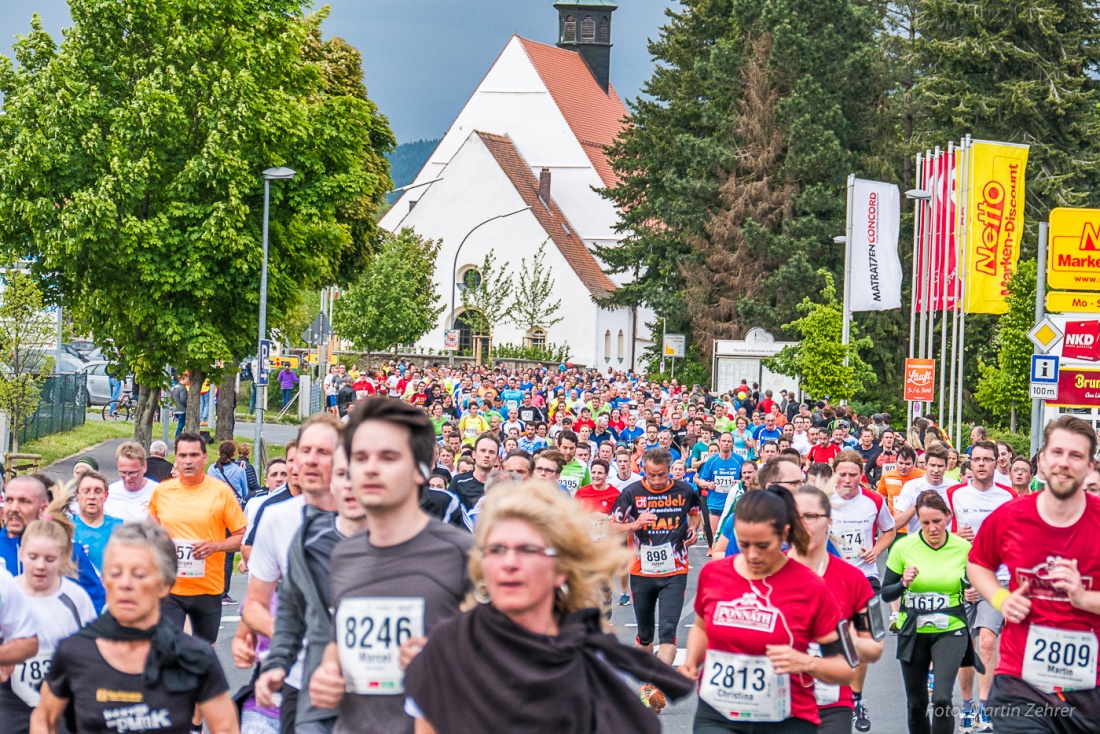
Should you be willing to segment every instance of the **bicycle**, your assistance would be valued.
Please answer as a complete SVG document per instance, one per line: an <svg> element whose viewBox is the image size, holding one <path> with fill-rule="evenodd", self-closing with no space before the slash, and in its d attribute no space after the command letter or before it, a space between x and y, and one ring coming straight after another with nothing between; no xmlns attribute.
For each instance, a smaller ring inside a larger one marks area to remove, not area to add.
<svg viewBox="0 0 1100 734"><path fill-rule="evenodd" d="M111 412L111 401L104 405L102 409L102 419L105 421L114 420L119 421L129 421L131 418L131 412L133 408L133 402L131 392L124 392L117 401L114 413Z"/></svg>

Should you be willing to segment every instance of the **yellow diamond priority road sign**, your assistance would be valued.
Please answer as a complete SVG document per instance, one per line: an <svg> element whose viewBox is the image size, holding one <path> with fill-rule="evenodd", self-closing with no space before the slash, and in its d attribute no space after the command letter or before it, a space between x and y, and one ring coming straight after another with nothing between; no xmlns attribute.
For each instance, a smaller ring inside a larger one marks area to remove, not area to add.
<svg viewBox="0 0 1100 734"><path fill-rule="evenodd" d="M1036 346L1040 353L1047 354L1056 347L1063 337L1063 332L1049 318L1045 317L1028 332L1028 339Z"/></svg>

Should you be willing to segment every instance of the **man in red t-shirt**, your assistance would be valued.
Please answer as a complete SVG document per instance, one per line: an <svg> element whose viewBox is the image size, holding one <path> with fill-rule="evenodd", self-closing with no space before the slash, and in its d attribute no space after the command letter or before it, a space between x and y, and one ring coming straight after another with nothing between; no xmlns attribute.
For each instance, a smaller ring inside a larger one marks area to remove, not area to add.
<svg viewBox="0 0 1100 734"><path fill-rule="evenodd" d="M840 454L844 447L841 443L833 440L830 433L826 430L820 430L818 434L818 445L812 446L806 456L807 464L818 463L825 463L831 465L836 456Z"/></svg>
<svg viewBox="0 0 1100 734"><path fill-rule="evenodd" d="M1005 619L1000 645L1000 658L986 710L996 732L1012 734L1028 732L1100 732L1100 699L1098 666L1100 619L1100 555L1096 551L1096 538L1100 536L1100 499L1087 495L1082 485L1094 463L1098 440L1090 424L1073 416L1063 416L1047 425L1039 463L1047 480L1047 490L1005 503L988 515L974 541L967 573L972 584ZM1003 589L996 575L1003 563L1009 571L1009 587Z"/></svg>

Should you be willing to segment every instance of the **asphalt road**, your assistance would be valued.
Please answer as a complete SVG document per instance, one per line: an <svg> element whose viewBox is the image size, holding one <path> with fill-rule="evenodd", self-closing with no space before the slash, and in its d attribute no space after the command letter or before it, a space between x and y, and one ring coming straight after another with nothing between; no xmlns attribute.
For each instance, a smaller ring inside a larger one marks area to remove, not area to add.
<svg viewBox="0 0 1100 734"><path fill-rule="evenodd" d="M895 659L896 643L893 635L888 635L883 659L871 666L867 679L864 695L872 723L872 731L892 734L907 731L905 699L899 665ZM217 650L233 691L249 681L250 672L236 669L233 665L229 644L236 629L239 612L235 607L224 607L222 625ZM680 620L681 633L678 638L680 649L685 645L688 631L694 622L693 606L699 569L706 562L704 546L700 545L690 549L691 566L685 603ZM662 731L668 734L686 734L691 732L697 698L693 695L677 703L672 703L661 713ZM636 629L632 606L618 606L616 597L612 621L625 644L634 644ZM247 581L247 576L235 575L232 582L231 596L238 601L243 600ZM960 704L957 686L954 703Z"/></svg>

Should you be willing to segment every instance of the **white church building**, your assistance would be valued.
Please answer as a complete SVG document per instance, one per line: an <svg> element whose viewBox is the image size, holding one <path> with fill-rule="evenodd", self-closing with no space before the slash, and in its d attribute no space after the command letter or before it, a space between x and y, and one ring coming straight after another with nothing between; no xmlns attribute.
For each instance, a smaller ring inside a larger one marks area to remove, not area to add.
<svg viewBox="0 0 1100 734"><path fill-rule="evenodd" d="M545 242L545 265L551 272L557 289L550 301L560 299L559 323L526 331L506 322L493 325L494 344L569 344L571 360L601 369L631 369L650 337L637 311L627 308L605 309L595 303L618 287L602 270L592 247L618 242L616 206L593 190L617 182L604 152L625 124L627 110L609 82L611 14L617 6L608 0L554 3L559 12L559 42L555 48L513 35L412 184L382 219L381 226L393 232L408 226L422 236L443 241L433 277L445 309L434 328L419 341L419 347L441 349L447 328L460 330L460 349L470 349L471 331L463 316L461 288L481 281L476 272L491 250L499 267L506 263L518 289L521 257L529 263Z"/></svg>

